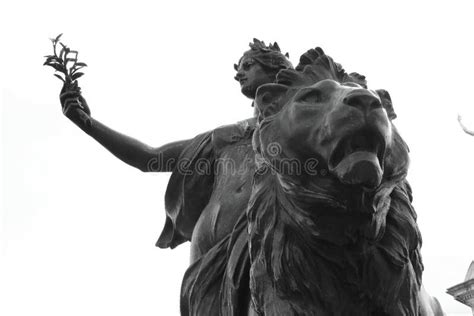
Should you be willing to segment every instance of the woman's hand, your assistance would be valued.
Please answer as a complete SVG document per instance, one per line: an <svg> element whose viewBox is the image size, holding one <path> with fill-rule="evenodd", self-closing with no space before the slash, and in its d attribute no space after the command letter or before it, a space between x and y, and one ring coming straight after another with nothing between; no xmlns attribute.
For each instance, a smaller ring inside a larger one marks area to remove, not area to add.
<svg viewBox="0 0 474 316"><path fill-rule="evenodd" d="M78 85L77 80L72 83L66 82L63 87L60 94L60 100L62 108L63 114L67 117L77 125L81 127L90 126L91 122L90 115L91 113L86 101L82 96L80 87Z"/></svg>

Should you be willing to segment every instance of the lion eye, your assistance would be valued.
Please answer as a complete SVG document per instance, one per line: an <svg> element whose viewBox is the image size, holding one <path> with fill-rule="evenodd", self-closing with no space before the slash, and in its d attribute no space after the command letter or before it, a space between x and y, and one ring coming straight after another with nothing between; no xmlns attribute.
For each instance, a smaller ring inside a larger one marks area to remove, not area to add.
<svg viewBox="0 0 474 316"><path fill-rule="evenodd" d="M300 102L311 103L317 103L321 101L322 101L322 94L320 90L315 89L311 89L311 90L304 92L298 96L296 101Z"/></svg>

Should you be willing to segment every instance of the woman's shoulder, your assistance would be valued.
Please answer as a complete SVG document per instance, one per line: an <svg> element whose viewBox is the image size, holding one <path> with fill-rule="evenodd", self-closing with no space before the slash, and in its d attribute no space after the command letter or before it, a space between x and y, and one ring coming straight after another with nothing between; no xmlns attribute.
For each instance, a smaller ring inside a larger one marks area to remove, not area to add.
<svg viewBox="0 0 474 316"><path fill-rule="evenodd" d="M216 148L221 148L227 145L236 143L242 141L250 141L254 131L256 123L256 118L248 118L250 119L243 120L233 124L224 125L217 128L212 131L212 142Z"/></svg>

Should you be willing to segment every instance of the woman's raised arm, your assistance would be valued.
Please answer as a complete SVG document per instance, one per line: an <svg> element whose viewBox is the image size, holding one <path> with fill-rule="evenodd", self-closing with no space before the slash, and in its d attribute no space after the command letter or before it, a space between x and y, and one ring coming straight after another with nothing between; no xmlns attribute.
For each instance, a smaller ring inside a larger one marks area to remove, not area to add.
<svg viewBox="0 0 474 316"><path fill-rule="evenodd" d="M82 96L76 80L75 84L65 84L61 92L60 99L64 115L118 158L124 162L144 172L163 172L172 171L175 166L182 151L192 140L186 140L170 143L160 147L151 147L133 138L118 132L110 128L91 117L91 113L86 101Z"/></svg>

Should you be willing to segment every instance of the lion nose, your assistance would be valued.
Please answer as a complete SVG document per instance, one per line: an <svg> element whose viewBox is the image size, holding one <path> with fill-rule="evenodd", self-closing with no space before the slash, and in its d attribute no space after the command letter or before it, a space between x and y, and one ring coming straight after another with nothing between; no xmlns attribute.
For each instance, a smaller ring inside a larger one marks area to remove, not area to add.
<svg viewBox="0 0 474 316"><path fill-rule="evenodd" d="M362 89L352 90L343 100L343 103L347 105L355 107L359 109L364 112L368 112L375 109L383 107L382 106L381 102L378 96L374 95L373 93L368 90Z"/></svg>

